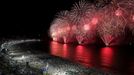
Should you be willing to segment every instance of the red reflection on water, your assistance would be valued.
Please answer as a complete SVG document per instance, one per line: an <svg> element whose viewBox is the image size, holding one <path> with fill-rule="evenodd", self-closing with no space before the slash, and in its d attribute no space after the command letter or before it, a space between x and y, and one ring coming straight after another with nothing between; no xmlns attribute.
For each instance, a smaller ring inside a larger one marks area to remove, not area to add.
<svg viewBox="0 0 134 75"><path fill-rule="evenodd" d="M68 59L70 56L69 46L66 44L61 44L57 42L53 42L53 40L50 44L50 54L53 55L61 57L66 58Z"/></svg>
<svg viewBox="0 0 134 75"><path fill-rule="evenodd" d="M82 46L80 45L76 47L76 55L78 56L82 56L85 48Z"/></svg>
<svg viewBox="0 0 134 75"><path fill-rule="evenodd" d="M89 51L86 47L79 45L78 45L75 50L75 56L74 54L75 60L75 61L84 65L88 67L92 66L91 65L91 59L92 55L90 51L90 49Z"/></svg>
<svg viewBox="0 0 134 75"><path fill-rule="evenodd" d="M75 47L70 46L66 44L62 44L55 42L51 42L50 45L51 46L50 49L50 54L64 58L68 59L72 61L76 62L88 67L92 67L93 65L95 66L99 66L99 64L101 65L103 69L108 69L112 67L113 65L113 60L114 62L113 56L114 52L112 48L108 47L102 48L100 51L100 58L102 59L97 59L99 56L99 54L93 52L95 51L91 49L81 45L79 45ZM100 63L98 62L101 61Z"/></svg>
<svg viewBox="0 0 134 75"><path fill-rule="evenodd" d="M109 47L104 47L106 48L102 48L101 51L101 57L100 55L101 59L101 64L104 68L102 69L107 69L107 70L112 67L113 63L114 58L113 60L114 53L113 49Z"/></svg>
<svg viewBox="0 0 134 75"><path fill-rule="evenodd" d="M61 52L62 46L62 45L57 42L52 41L50 44L50 53L53 55L62 56L62 50Z"/></svg>
<svg viewBox="0 0 134 75"><path fill-rule="evenodd" d="M130 56L123 52L121 48L121 51L119 47L119 49L115 47L114 48L110 47L100 48L102 49L98 49L95 47L93 47L89 46L91 47L81 46L83 45L74 46L66 44L62 44L55 42L51 42L50 45L50 54L53 55L61 57L77 63L79 63L87 67L92 67L99 68L106 71L110 72L113 71L123 73L134 73L134 62L133 60L129 61L129 59L131 59L130 54ZM133 59L133 57L131 58Z"/></svg>
<svg viewBox="0 0 134 75"><path fill-rule="evenodd" d="M62 50L63 56L64 58L68 58L68 46L69 45L65 44L63 46L63 52Z"/></svg>
<svg viewBox="0 0 134 75"><path fill-rule="evenodd" d="M55 42L51 42L50 45L50 54L64 58L68 59L69 60L73 61L77 63L79 63L88 67L92 66L91 65L91 60L92 62L91 57L94 57L92 55L94 54L90 52L92 51L90 50L89 49L85 47L80 45L76 47L73 47L66 44L62 44Z"/></svg>

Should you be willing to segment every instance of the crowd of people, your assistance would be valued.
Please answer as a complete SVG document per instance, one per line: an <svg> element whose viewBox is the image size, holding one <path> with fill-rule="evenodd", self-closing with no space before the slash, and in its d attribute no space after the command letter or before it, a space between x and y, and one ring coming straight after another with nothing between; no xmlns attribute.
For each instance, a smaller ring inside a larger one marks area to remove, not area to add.
<svg viewBox="0 0 134 75"><path fill-rule="evenodd" d="M26 48L24 48L21 50L20 50L23 46L24 45L20 45L21 47L15 46L11 46L10 44L6 44L4 44L9 46L6 46L2 45L1 52L0 51L1 57L1 61L3 62L0 62L0 66L2 66L2 68L0 70L0 75L112 75L112 74L95 69L91 68L86 68L83 66L79 64L71 62L67 60L54 56L48 55L50 54L40 53L36 53L38 54L34 53L34 54L31 52L35 50L32 50L32 46L30 46L30 44L27 45L27 47L31 48L32 51L24 50L22 50ZM15 45L19 43L13 43ZM30 43L31 42L27 42L25 43Z"/></svg>

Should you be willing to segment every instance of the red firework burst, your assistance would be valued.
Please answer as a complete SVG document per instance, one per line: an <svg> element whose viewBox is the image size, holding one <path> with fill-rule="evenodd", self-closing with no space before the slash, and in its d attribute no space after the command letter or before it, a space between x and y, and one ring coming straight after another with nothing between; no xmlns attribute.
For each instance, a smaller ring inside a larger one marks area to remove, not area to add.
<svg viewBox="0 0 134 75"><path fill-rule="evenodd" d="M120 41L122 41L121 37L124 36L125 32L125 28L128 27L132 32L134 35L134 4L134 0L112 0L111 3L106 6L105 6L102 8L98 8L98 9L92 4L85 1L80 1L80 2L75 4L71 11L63 11L59 13L57 18L53 21L51 26L50 29L50 35L53 39L54 40L59 42L63 41L65 43L75 42L76 38L79 44L85 44L94 43L96 38L96 33L100 35L99 36L107 46L112 45L116 43L120 43ZM116 39L119 38L121 39Z"/></svg>

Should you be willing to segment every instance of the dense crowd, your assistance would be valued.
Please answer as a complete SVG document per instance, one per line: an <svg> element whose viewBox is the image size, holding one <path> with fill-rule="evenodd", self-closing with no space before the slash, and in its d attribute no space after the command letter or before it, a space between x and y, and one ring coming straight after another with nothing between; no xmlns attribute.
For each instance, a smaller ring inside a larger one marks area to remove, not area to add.
<svg viewBox="0 0 134 75"><path fill-rule="evenodd" d="M81 65L74 63L58 57L49 55L44 53L45 54L40 53L42 54L32 54L32 51L20 50L23 46L24 45L20 45L21 47L11 46L10 45L11 44L5 44L1 46L3 47L2 48L0 53L1 55L1 60L0 64L1 68L0 71L1 75L113 75L111 74L106 72L91 68L86 68ZM32 48L32 46L28 45L26 46ZM15 45L18 43L12 43ZM3 46L5 45L9 45L9 46ZM29 43L31 42L27 42L25 43ZM5 47L7 48L4 48Z"/></svg>

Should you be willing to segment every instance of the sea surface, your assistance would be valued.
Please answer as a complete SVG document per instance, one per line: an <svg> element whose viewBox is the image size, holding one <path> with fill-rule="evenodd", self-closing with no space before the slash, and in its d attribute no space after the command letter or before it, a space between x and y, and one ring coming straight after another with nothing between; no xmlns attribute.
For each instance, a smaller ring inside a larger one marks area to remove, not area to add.
<svg viewBox="0 0 134 75"><path fill-rule="evenodd" d="M99 69L110 72L117 72L121 74L131 75L131 74L133 75L134 73L134 48L131 46L123 46L109 47L105 47L89 46L91 45L87 46L77 45L63 44L52 41L49 44L49 49L50 51L48 52L52 55L58 56L71 61L77 63L84 65L86 67L91 67ZM46 46L45 44L44 47Z"/></svg>
<svg viewBox="0 0 134 75"><path fill-rule="evenodd" d="M19 47L23 50L29 50L34 54L40 54L46 53L50 55L57 56L66 60L70 61L74 63L80 64L86 67L93 68L94 68L108 72L119 73L121 75L134 75L134 47L132 46L117 46L109 47L93 45L86 45L86 46L75 44L64 44L52 41L46 42L48 41L42 42L43 41L39 42L35 42L29 43L26 42L14 45L14 47ZM20 46L24 45L23 46L23 47Z"/></svg>

